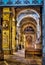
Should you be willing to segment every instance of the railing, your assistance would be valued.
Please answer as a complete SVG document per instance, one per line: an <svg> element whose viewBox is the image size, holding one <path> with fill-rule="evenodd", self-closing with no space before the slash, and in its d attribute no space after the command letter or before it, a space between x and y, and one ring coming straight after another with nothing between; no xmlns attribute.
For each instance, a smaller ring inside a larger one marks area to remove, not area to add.
<svg viewBox="0 0 45 65"><path fill-rule="evenodd" d="M43 5L43 0L0 0L0 6L19 6L30 5ZM17 5L17 4L18 4L19 5Z"/></svg>

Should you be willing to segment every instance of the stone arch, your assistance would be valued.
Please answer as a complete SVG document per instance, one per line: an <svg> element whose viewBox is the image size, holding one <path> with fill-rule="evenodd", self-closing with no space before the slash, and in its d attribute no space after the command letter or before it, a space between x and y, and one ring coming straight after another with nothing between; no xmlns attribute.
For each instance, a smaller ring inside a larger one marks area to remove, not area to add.
<svg viewBox="0 0 45 65"><path fill-rule="evenodd" d="M36 27L37 24L35 20L29 17L26 18L22 19L22 21L20 23L20 27L22 32L23 32L25 28L30 26L35 30L35 34L37 30Z"/></svg>
<svg viewBox="0 0 45 65"><path fill-rule="evenodd" d="M39 21L40 17L40 16L37 11L36 11L32 9L26 9L22 11L17 15L17 26L19 27L21 25L19 25L22 19L27 18L25 17L30 17L34 19L36 21L37 25L36 27L37 29L36 34L37 32L37 38L36 42L38 42L39 37L40 39L41 33L40 28L41 28L39 23L40 19Z"/></svg>
<svg viewBox="0 0 45 65"><path fill-rule="evenodd" d="M34 24L27 24L22 27L22 31L24 31L24 29L30 26L31 27L35 30L36 33L36 28L32 25Z"/></svg>
<svg viewBox="0 0 45 65"><path fill-rule="evenodd" d="M40 18L40 14L39 16L38 12L34 11L36 10L30 9L26 9L22 11L17 15L17 20L18 24L17 24L18 26L20 22L23 18L30 17L31 17L36 20L39 19ZM38 21L36 21L36 22L37 22Z"/></svg>

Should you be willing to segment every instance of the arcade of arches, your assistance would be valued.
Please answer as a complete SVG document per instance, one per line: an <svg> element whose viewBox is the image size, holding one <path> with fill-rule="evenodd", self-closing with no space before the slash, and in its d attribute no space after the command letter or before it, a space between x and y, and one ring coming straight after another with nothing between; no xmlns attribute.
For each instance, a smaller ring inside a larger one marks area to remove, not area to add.
<svg viewBox="0 0 45 65"><path fill-rule="evenodd" d="M42 24L41 19L40 8L39 7L37 8L33 7L35 8L31 7L19 7L21 8L17 7L19 8L4 8L2 9L3 13L2 16L3 20L2 25L3 29L2 34L3 41L2 39L2 45L4 52L4 54L12 53L11 54L18 52L20 50L24 50L25 54L27 54L27 55L31 53L32 55L34 51L36 55L37 54L41 54L42 45L41 36L42 36L41 33L41 22Z"/></svg>

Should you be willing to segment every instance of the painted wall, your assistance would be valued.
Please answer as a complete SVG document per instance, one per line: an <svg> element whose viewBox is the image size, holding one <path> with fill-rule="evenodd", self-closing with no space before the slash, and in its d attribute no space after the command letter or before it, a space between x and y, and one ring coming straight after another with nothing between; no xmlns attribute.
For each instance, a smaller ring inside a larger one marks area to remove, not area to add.
<svg viewBox="0 0 45 65"><path fill-rule="evenodd" d="M44 1L44 2L42 10L42 36L43 48L43 53L45 53L45 0Z"/></svg>
<svg viewBox="0 0 45 65"><path fill-rule="evenodd" d="M43 4L43 0L0 0L0 6L27 6L30 5L28 6L33 5L42 5Z"/></svg>

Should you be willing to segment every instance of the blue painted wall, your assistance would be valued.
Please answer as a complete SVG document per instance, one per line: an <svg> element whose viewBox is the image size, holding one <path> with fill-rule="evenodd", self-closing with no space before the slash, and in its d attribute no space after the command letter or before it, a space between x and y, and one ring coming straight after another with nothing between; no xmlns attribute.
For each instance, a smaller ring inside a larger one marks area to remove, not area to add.
<svg viewBox="0 0 45 65"><path fill-rule="evenodd" d="M27 5L25 6L32 5L42 5L43 4L43 0L0 0L0 6L24 6ZM1 2L2 2L2 3L1 4Z"/></svg>
<svg viewBox="0 0 45 65"><path fill-rule="evenodd" d="M42 37L43 41L43 52L45 55L45 0L44 1L44 2L42 10L42 33L43 39Z"/></svg>

